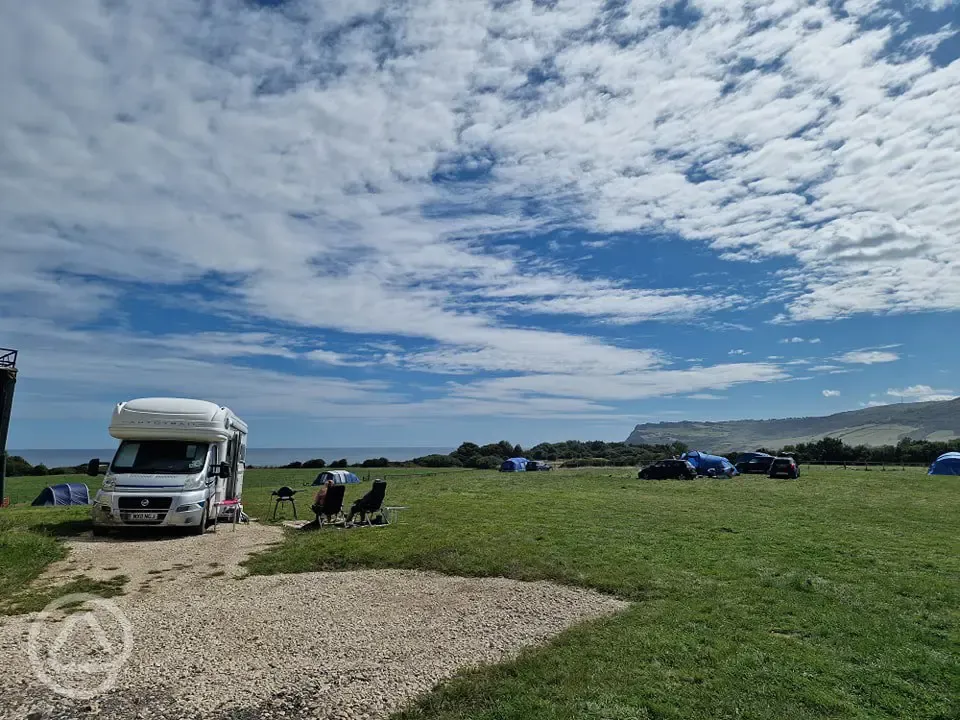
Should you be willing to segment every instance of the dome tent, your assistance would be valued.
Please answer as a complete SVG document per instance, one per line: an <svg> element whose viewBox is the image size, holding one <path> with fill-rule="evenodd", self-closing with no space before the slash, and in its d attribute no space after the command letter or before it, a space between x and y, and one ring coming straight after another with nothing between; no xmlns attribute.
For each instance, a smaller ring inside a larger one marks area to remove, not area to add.
<svg viewBox="0 0 960 720"><path fill-rule="evenodd" d="M937 458L931 465L928 471L928 475L960 475L960 452L948 452Z"/></svg>
<svg viewBox="0 0 960 720"><path fill-rule="evenodd" d="M338 485L343 484L357 484L361 482L358 476L351 472L340 470L326 470L319 473L315 479L312 485L320 485L325 484L328 480L332 480L334 484Z"/></svg>
<svg viewBox="0 0 960 720"><path fill-rule="evenodd" d="M84 505L90 505L89 492L87 486L81 483L65 483L46 487L32 503L32 506L51 506Z"/></svg>
<svg viewBox="0 0 960 720"><path fill-rule="evenodd" d="M500 472L515 472L526 471L526 467L528 462L526 458L512 458L505 461L500 468Z"/></svg>
<svg viewBox="0 0 960 720"><path fill-rule="evenodd" d="M695 451L689 451L680 456L680 460L686 460L692 464L697 471L698 475L707 475L711 469L718 475L730 476L739 474L731 462L725 457L712 455Z"/></svg>

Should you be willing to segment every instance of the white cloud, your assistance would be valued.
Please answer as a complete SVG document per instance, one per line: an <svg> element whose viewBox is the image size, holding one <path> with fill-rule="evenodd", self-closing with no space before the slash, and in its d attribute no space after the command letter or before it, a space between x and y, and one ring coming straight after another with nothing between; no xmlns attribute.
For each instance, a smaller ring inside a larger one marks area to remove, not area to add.
<svg viewBox="0 0 960 720"><path fill-rule="evenodd" d="M954 391L941 389L937 390L928 385L919 384L900 389L887 389L886 395L899 398L914 402L946 401L954 399L958 396Z"/></svg>
<svg viewBox="0 0 960 720"><path fill-rule="evenodd" d="M337 366L355 366L369 364L359 359L342 353L329 350L321 349L316 349L306 353L306 357L310 360L316 363Z"/></svg>
<svg viewBox="0 0 960 720"><path fill-rule="evenodd" d="M738 356L743 356L751 354L743 349L731 349L728 353L729 355Z"/></svg>
<svg viewBox="0 0 960 720"><path fill-rule="evenodd" d="M700 314L730 308L741 299L735 296L712 297L696 294L674 294L658 291L593 289L587 294L570 294L557 297L541 298L505 306L520 312L565 315L603 318L618 324L627 324L651 320L673 320L693 317ZM516 288L516 294L525 293L525 288Z"/></svg>
<svg viewBox="0 0 960 720"><path fill-rule="evenodd" d="M842 393L838 390L824 389L822 391L822 395L827 398L835 397L839 397Z"/></svg>
<svg viewBox="0 0 960 720"><path fill-rule="evenodd" d="M688 399L705 400L723 400L728 399L724 396L708 393L695 393L690 395L686 396Z"/></svg>
<svg viewBox="0 0 960 720"><path fill-rule="evenodd" d="M802 343L806 341L801 337L792 337L786 338L780 340L780 344L795 343Z"/></svg>
<svg viewBox="0 0 960 720"><path fill-rule="evenodd" d="M828 372L842 369L839 366L827 364L823 364L821 365L817 365L810 368L809 367L810 371L824 372Z"/></svg>
<svg viewBox="0 0 960 720"><path fill-rule="evenodd" d="M605 375L546 374L496 378L468 383L456 388L456 395L473 398L511 400L521 403L525 398L541 396L583 398L598 401L636 400L666 395L722 390L744 383L783 380L788 376L780 367L766 363L733 363L703 368L691 368L683 370L658 369L634 373L629 372Z"/></svg>
<svg viewBox="0 0 960 720"><path fill-rule="evenodd" d="M807 341L812 344L817 344L821 343L821 339L816 337L815 338L811 338Z"/></svg>
<svg viewBox="0 0 960 720"><path fill-rule="evenodd" d="M868 365L882 363L893 362L899 360L900 356L896 353L888 351L874 350L861 350L859 351L850 351L839 356L835 359L841 362L851 364L864 364Z"/></svg>

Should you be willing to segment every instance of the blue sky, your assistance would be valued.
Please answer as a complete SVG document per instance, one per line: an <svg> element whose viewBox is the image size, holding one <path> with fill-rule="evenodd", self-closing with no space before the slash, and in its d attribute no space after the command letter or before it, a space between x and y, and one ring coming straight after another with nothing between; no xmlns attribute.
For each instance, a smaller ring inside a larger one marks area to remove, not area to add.
<svg viewBox="0 0 960 720"><path fill-rule="evenodd" d="M882 403L955 397L960 318L960 9L955 2L686 2L670 7L638 2L237 2L61 0L0 11L0 344L21 350L20 375L9 447L103 447L112 404L143 394L205 397L231 406L251 424L256 447L454 445L464 440L624 439L636 422L825 414Z"/></svg>

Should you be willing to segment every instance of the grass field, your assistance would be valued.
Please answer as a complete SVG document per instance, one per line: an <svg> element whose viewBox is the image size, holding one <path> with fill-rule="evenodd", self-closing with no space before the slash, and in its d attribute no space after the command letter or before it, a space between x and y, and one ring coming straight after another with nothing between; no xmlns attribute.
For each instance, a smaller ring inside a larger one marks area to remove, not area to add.
<svg viewBox="0 0 960 720"><path fill-rule="evenodd" d="M248 562L251 572L268 573L366 567L419 568L454 574L554 580L613 593L634 602L630 610L613 618L572 629L547 646L526 652L512 663L465 672L402 715L405 720L428 718L528 718L618 720L645 718L960 718L960 484L955 477L928 477L920 470L858 472L806 467L800 481L773 481L760 477L690 482L638 481L631 470L592 470L506 475L495 473L430 471L414 477L409 470L370 471L388 478L387 504L409 505L400 523L387 529L290 533L286 543ZM50 532L79 529L74 509L14 509L7 512L0 539L22 534L38 538L35 568L57 551ZM282 484L301 487L314 476L310 471L269 470L249 472L243 499L251 514L266 518L271 510L268 492ZM0 560L0 593L9 586L10 568ZM348 503L370 486L348 487ZM301 518L309 505L309 488L304 488Z"/></svg>

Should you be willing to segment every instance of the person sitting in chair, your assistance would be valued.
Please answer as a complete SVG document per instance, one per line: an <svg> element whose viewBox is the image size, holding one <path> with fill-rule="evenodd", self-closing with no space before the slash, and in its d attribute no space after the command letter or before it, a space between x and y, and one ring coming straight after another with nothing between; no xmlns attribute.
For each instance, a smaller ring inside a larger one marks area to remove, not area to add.
<svg viewBox="0 0 960 720"><path fill-rule="evenodd" d="M315 495L313 507L313 512L318 512L323 506L325 497L329 488L333 486L334 483L332 479L328 479L320 488Z"/></svg>

